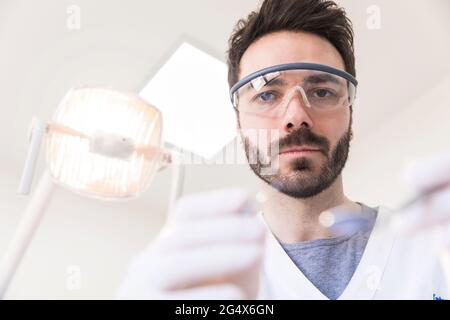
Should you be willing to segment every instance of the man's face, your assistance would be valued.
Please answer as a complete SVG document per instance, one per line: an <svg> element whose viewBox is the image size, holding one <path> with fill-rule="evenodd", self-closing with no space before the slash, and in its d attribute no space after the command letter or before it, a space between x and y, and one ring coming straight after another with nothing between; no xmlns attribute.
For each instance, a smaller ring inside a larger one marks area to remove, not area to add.
<svg viewBox="0 0 450 320"><path fill-rule="evenodd" d="M281 192L295 198L306 198L311 197L328 188L340 174L347 160L351 135L351 117L350 108L340 108L325 112L317 112L306 107L300 97L293 97L286 106L286 111L280 118L266 118L243 113L238 114L238 127L245 145L245 151L251 167L255 174ZM309 62L327 65L338 69L345 70L344 64L340 55L333 45L326 40L311 34L296 32L282 31L266 35L254 42L246 51L241 59L239 79L258 70L274 65L297 62ZM321 151L307 152L283 152L289 149L308 146ZM270 160L271 168L277 168L269 174L262 173ZM245 134L256 131L264 132L265 136L262 140L260 134Z"/></svg>

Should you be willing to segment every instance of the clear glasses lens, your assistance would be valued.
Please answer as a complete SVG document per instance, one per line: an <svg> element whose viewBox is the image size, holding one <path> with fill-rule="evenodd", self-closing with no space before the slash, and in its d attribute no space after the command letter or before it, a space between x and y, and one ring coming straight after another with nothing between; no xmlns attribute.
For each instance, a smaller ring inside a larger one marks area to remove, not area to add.
<svg viewBox="0 0 450 320"><path fill-rule="evenodd" d="M296 95L301 98L305 106L310 107L313 111L324 112L350 106L354 102L356 91L354 84L342 77L326 72L310 70L289 70L269 73L254 79L243 86L234 94L233 99L235 107L241 112L253 114L265 117L279 117L283 115L286 106L292 98Z"/></svg>

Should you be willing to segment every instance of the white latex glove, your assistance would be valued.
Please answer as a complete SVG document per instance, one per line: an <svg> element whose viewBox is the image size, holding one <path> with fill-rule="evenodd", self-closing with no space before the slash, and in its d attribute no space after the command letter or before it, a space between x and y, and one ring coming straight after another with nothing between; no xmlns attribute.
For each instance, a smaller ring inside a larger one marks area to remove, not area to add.
<svg viewBox="0 0 450 320"><path fill-rule="evenodd" d="M435 155L412 162L405 168L404 177L405 182L414 189L417 194L426 192L436 187L441 187L441 189L412 205L404 209L405 217L402 221L404 227L404 231L408 233L427 229L434 226L450 224L450 152L446 152Z"/></svg>
<svg viewBox="0 0 450 320"><path fill-rule="evenodd" d="M166 224L156 238L131 264L125 279L118 293L117 299L256 299L259 271L266 229L262 221L253 212L250 216L244 212L249 205L249 196L246 191L239 189L228 189L213 192L194 194L184 197L178 201Z"/></svg>

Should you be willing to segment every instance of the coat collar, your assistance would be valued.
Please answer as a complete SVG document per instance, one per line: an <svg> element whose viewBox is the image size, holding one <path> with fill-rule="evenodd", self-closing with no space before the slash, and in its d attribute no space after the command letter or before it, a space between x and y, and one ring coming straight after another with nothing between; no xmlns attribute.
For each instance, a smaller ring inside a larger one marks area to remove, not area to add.
<svg viewBox="0 0 450 320"><path fill-rule="evenodd" d="M268 229L266 236L265 249L265 253L262 267L259 298L274 299L312 299L323 300L328 298L316 288L298 268L286 253L265 222L262 212L257 213ZM383 207L379 207L377 218L362 257L350 281L339 299L373 299L377 291L390 255L395 239L395 233L386 228L386 222L389 218L389 210Z"/></svg>

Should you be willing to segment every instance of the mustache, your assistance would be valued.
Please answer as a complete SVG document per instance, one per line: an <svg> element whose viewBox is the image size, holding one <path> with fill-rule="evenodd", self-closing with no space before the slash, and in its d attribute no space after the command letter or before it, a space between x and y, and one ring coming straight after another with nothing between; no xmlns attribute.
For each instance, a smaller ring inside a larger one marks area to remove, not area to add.
<svg viewBox="0 0 450 320"><path fill-rule="evenodd" d="M283 150L281 149L292 147L309 146L320 149L320 152L327 156L330 148L330 144L328 140L324 137L317 135L310 130L304 127L301 127L290 134L289 135L271 143L270 146L270 152L273 150Z"/></svg>

